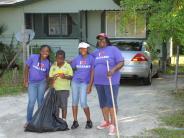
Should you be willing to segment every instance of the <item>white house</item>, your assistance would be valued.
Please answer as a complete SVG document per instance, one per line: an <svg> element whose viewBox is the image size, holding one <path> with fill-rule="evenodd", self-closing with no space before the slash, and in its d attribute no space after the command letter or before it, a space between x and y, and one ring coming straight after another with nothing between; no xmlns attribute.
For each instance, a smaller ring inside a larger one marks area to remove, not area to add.
<svg viewBox="0 0 184 138"><path fill-rule="evenodd" d="M9 44L13 34L20 31L23 27L34 30L35 34L35 38L31 43L31 45L37 45L48 44L54 49L60 48L66 51L68 57L72 57L78 53L77 46L80 41L85 41L89 43L94 46L96 45L96 35L101 32L107 33L111 38L134 37L146 37L146 19L144 15L140 15L139 18L141 21L134 19L127 25L125 30L121 32L120 16L123 14L120 14L120 7L112 0L0 0L0 25L6 25L7 29L5 33L0 37L0 41L2 41Z"/></svg>

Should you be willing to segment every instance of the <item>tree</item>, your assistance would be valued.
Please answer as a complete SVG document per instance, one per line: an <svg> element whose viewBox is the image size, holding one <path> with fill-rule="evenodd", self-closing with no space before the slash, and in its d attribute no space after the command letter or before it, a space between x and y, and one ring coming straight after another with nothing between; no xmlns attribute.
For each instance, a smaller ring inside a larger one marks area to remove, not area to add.
<svg viewBox="0 0 184 138"><path fill-rule="evenodd" d="M136 17L138 12L142 12L146 14L148 20L147 25L147 29L149 33L148 36L148 41L153 44L160 42L160 43L168 41L172 36L174 43L181 45L184 45L184 0L113 0L120 4L124 14L124 20L122 20L122 24L123 24L128 20L125 20L133 16L135 16Z"/></svg>

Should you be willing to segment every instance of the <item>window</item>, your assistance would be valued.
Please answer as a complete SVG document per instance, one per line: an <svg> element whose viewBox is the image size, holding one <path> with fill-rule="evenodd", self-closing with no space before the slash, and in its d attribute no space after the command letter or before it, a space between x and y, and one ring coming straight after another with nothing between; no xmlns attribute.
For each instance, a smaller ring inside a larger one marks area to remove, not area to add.
<svg viewBox="0 0 184 138"><path fill-rule="evenodd" d="M142 45L142 43L140 42L123 42L119 41L121 42L114 42L113 45L117 46L120 50L125 51L141 51Z"/></svg>
<svg viewBox="0 0 184 138"><path fill-rule="evenodd" d="M52 36L57 36L61 35L64 36L68 35L68 25L67 27L68 20L67 15L50 15L48 16L49 26L49 35Z"/></svg>
<svg viewBox="0 0 184 138"><path fill-rule="evenodd" d="M70 38L78 38L79 36L79 16L77 13L65 14L61 14L57 13L59 14L25 14L25 23L26 29L33 29L35 32L35 38L53 38L57 37Z"/></svg>
<svg viewBox="0 0 184 138"><path fill-rule="evenodd" d="M121 19L121 15L120 11L107 11L106 14L106 32L109 36L113 38L124 37L130 37L141 38L145 38L146 36L146 19L145 15L141 14L138 15L137 18L130 18L128 22L125 27L123 26L122 28Z"/></svg>

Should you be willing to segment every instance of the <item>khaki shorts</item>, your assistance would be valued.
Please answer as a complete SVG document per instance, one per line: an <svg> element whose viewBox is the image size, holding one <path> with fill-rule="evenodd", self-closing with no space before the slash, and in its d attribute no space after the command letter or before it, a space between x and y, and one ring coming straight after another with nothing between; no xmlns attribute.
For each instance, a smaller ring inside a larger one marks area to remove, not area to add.
<svg viewBox="0 0 184 138"><path fill-rule="evenodd" d="M69 90L57 90L56 93L56 98L57 96L56 102L57 106L62 109L66 109L68 105L68 104Z"/></svg>

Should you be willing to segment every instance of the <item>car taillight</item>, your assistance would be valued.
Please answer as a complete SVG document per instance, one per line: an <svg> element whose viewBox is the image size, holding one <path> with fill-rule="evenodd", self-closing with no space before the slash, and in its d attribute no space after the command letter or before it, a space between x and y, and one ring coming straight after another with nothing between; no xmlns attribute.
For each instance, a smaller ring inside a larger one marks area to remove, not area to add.
<svg viewBox="0 0 184 138"><path fill-rule="evenodd" d="M148 59L141 53L136 54L134 57L133 57L131 61L148 61Z"/></svg>

